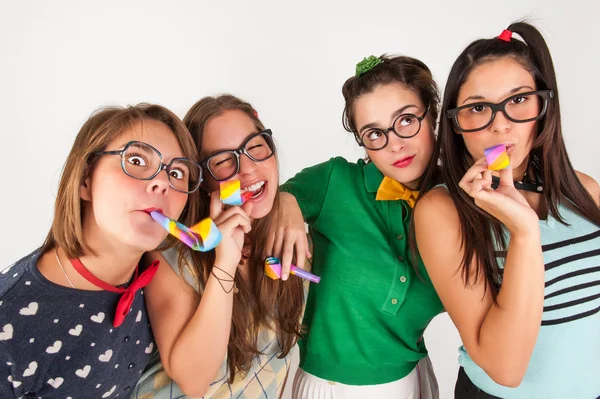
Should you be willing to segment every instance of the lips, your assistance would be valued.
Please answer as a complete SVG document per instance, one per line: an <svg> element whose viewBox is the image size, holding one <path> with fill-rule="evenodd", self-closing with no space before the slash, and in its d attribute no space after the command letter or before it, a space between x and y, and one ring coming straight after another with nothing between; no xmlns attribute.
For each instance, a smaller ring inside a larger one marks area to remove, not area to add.
<svg viewBox="0 0 600 399"><path fill-rule="evenodd" d="M266 185L267 181L259 181L257 182L252 184L245 187L240 190L242 194L242 195L246 195L253 199L259 197L265 190Z"/></svg>
<svg viewBox="0 0 600 399"><path fill-rule="evenodd" d="M154 207L150 207L150 208L143 209L142 211L147 213L149 214L154 211L159 211L159 212L164 214L163 210L159 208Z"/></svg>
<svg viewBox="0 0 600 399"><path fill-rule="evenodd" d="M407 157L406 157L399 160L394 163L393 162L393 166L401 168L404 168L410 165L412 161L415 157L415 155Z"/></svg>
<svg viewBox="0 0 600 399"><path fill-rule="evenodd" d="M513 143L504 143L504 146L505 144L507 154L510 155L514 152L515 146L515 144Z"/></svg>

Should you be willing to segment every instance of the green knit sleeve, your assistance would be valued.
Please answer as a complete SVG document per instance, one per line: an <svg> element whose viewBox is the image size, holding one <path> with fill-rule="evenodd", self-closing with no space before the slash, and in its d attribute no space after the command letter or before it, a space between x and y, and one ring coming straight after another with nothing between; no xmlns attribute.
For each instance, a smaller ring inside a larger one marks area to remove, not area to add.
<svg viewBox="0 0 600 399"><path fill-rule="evenodd" d="M290 193L296 198L306 222L310 225L314 224L318 218L323 207L329 187L332 173L336 164L341 158L333 158L323 163L306 168L301 171L280 187L282 191Z"/></svg>

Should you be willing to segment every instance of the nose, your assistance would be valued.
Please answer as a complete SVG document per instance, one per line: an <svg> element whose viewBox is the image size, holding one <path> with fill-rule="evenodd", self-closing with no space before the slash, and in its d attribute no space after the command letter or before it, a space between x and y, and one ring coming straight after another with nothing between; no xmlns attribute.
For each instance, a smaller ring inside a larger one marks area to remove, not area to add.
<svg viewBox="0 0 600 399"><path fill-rule="evenodd" d="M239 158L240 167L239 168L239 174L242 175L251 175L255 170L257 166L256 163L247 156L245 154L241 154Z"/></svg>
<svg viewBox="0 0 600 399"><path fill-rule="evenodd" d="M148 182L147 190L149 193L156 194L164 195L168 194L170 188L170 184L166 169L161 171L161 172Z"/></svg>
<svg viewBox="0 0 600 399"><path fill-rule="evenodd" d="M388 135L388 144L387 146L391 151L396 152L402 150L406 143L406 139L399 137L392 131L390 131Z"/></svg>
<svg viewBox="0 0 600 399"><path fill-rule="evenodd" d="M495 116L493 122L492 120L491 129L492 132L500 134L501 133L505 133L510 129L511 121L507 119L506 115L502 111L498 111Z"/></svg>

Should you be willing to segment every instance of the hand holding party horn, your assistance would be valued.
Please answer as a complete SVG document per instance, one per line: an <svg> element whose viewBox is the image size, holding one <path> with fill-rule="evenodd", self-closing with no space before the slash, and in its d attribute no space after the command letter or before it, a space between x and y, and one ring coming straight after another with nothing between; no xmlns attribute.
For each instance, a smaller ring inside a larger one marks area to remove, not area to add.
<svg viewBox="0 0 600 399"><path fill-rule="evenodd" d="M275 257L268 257L265 261L265 275L275 280L281 278L281 271L282 267L279 259ZM291 265L290 273L297 276L308 280L315 283L319 283L321 278L320 277L306 271L293 265Z"/></svg>

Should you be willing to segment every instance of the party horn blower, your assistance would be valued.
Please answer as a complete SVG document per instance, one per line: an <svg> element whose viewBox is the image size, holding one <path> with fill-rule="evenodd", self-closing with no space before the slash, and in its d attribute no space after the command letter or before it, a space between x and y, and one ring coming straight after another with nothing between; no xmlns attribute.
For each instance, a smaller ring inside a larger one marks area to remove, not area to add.
<svg viewBox="0 0 600 399"><path fill-rule="evenodd" d="M510 165L510 161L504 144L500 144L483 150L489 170L493 170L495 171L504 169Z"/></svg>
<svg viewBox="0 0 600 399"><path fill-rule="evenodd" d="M229 181L225 181L220 183L220 198L223 204L237 206L241 205L247 201L253 194L249 191L242 193L241 190L240 180L231 180Z"/></svg>
<svg viewBox="0 0 600 399"><path fill-rule="evenodd" d="M272 279L276 280L281 278L281 271L282 267L279 259L275 257L268 257L265 261L265 274ZM293 265L291 265L290 273L297 276L308 280L315 283L319 283L321 278L320 277L306 271Z"/></svg>
<svg viewBox="0 0 600 399"><path fill-rule="evenodd" d="M206 218L189 228L182 224L165 216L159 211L151 211L150 216L166 230L172 235L194 250L204 252L208 251L214 248L220 243L222 236L216 225L210 218Z"/></svg>

